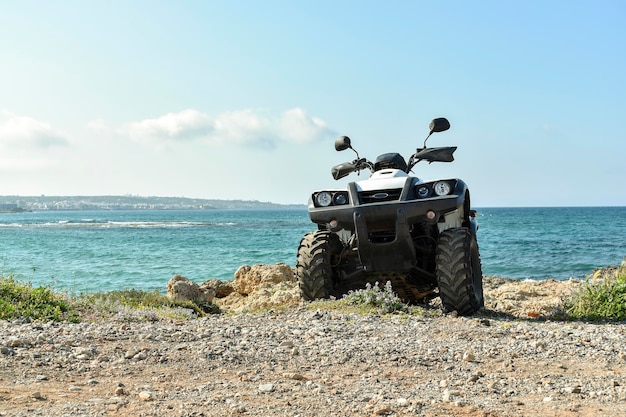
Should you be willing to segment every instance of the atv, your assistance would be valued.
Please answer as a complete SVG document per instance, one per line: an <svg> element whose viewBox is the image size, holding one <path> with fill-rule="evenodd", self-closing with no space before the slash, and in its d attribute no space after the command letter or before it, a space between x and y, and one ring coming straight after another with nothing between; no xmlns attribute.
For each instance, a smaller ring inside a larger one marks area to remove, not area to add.
<svg viewBox="0 0 626 417"><path fill-rule="evenodd" d="M470 193L466 183L459 179L424 181L412 174L412 168L419 162L452 162L456 147L426 147L426 142L433 133L447 131L451 124L444 118L435 118L429 125L430 132L421 147L407 161L398 153L383 153L373 162L359 156L346 135L335 140L335 151L353 150L357 159L332 167L332 177L337 180L366 169L370 171L369 179L348 183L346 189L329 189L312 192L308 204L308 215L318 230L305 234L298 247L296 273L301 296L306 300L340 297L350 291L361 289L367 284L390 281L395 292L406 303L422 303L438 296L446 311L455 311L461 315L470 315L484 308L481 265L477 237L478 225L475 212L470 205Z"/></svg>

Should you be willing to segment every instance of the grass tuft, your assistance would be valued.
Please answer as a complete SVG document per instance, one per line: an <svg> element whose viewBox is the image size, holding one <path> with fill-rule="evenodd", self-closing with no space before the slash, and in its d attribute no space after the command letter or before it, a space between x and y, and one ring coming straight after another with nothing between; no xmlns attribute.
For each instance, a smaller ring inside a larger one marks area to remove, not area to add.
<svg viewBox="0 0 626 417"><path fill-rule="evenodd" d="M79 321L78 315L72 306L70 299L62 295L57 295L48 287L38 287L34 288L29 284L17 282L12 275L0 277L0 319L5 320L24 318L47 321L68 321L75 322Z"/></svg>
<svg viewBox="0 0 626 417"><path fill-rule="evenodd" d="M19 282L11 275L5 277L0 275L0 320L8 320L20 318L28 318L33 320L54 321L67 321L74 322L98 320L104 318L110 318L122 321L156 321L164 319L188 319L220 313L219 307L212 303L173 300L161 294L157 291L130 290L116 291L70 296L56 294L48 287L39 287L33 288L31 284Z"/></svg>
<svg viewBox="0 0 626 417"><path fill-rule="evenodd" d="M596 271L592 276L588 278L586 283L582 286L574 293L565 299L563 303L563 311L568 318L597 322L600 321L626 321L626 259L619 267L615 268L609 267Z"/></svg>

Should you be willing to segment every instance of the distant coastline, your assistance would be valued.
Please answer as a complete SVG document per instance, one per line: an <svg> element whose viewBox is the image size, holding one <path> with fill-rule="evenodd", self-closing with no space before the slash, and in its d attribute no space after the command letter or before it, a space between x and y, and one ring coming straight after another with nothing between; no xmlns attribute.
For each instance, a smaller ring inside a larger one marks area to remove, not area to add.
<svg viewBox="0 0 626 417"><path fill-rule="evenodd" d="M180 197L147 197L127 195L123 196L0 196L0 213L14 213L38 211L103 210L219 210L264 209L304 209L307 205L289 204L281 204L251 200L233 200L203 199Z"/></svg>

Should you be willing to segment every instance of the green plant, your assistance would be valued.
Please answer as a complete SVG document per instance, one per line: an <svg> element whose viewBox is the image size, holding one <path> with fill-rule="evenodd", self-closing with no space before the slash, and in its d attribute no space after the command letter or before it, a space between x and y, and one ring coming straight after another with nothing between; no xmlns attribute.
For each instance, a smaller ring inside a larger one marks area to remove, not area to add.
<svg viewBox="0 0 626 417"><path fill-rule="evenodd" d="M593 279L588 279L586 283L574 293L564 300L563 307L564 313L569 317L574 319L594 321L622 321L626 320L626 262L623 262L621 266L617 268L604 268L594 275Z"/></svg>
<svg viewBox="0 0 626 417"><path fill-rule="evenodd" d="M363 305L373 307L378 310L379 313L391 313L401 311L407 311L407 305L402 302L401 300L393 290L389 280L382 288L377 281L373 286L369 283L366 284L366 288L361 290L351 291L342 298L350 305Z"/></svg>
<svg viewBox="0 0 626 417"><path fill-rule="evenodd" d="M149 291L131 289L82 295L76 298L76 303L80 305L85 314L99 316L108 316L131 321L154 321L163 316L169 318L187 318L194 315L201 316L220 313L219 307L212 303L201 301L194 302L173 300L161 294L157 290Z"/></svg>
<svg viewBox="0 0 626 417"><path fill-rule="evenodd" d="M39 287L33 288L31 284L17 282L12 275L0 277L0 319L6 320L24 317L37 320L58 321L62 321L66 320L75 322L78 321L78 314L67 297L62 295L57 295L49 287Z"/></svg>
<svg viewBox="0 0 626 417"><path fill-rule="evenodd" d="M127 290L78 295L70 297L66 295L56 294L48 287L39 287L33 288L31 284L19 282L11 275L7 277L0 275L0 320L7 320L19 318L48 321L66 321L77 322L83 320L96 320L104 318L127 321L156 321L165 318L183 320L206 315L220 313L219 307L212 303L201 301L196 302L173 300L161 294L157 291Z"/></svg>

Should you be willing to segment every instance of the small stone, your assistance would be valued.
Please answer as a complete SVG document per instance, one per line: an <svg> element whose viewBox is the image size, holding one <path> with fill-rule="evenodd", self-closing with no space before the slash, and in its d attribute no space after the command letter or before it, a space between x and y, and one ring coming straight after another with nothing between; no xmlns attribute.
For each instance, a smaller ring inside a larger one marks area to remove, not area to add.
<svg viewBox="0 0 626 417"><path fill-rule="evenodd" d="M442 398L444 402L450 402L452 401L454 397L456 397L460 395L460 392L455 390L453 390L445 389L442 395Z"/></svg>
<svg viewBox="0 0 626 417"><path fill-rule="evenodd" d="M271 384L263 384L259 385L259 391L265 393L269 393L274 391L275 389L274 385L270 383Z"/></svg>
<svg viewBox="0 0 626 417"><path fill-rule="evenodd" d="M36 378L37 381L45 381L49 380L49 377L46 375L37 375Z"/></svg>
<svg viewBox="0 0 626 417"><path fill-rule="evenodd" d="M117 387L114 392L116 396L117 395L124 395L125 393L125 391L123 387Z"/></svg>
<svg viewBox="0 0 626 417"><path fill-rule="evenodd" d="M472 362L475 360L475 356L473 353L468 351L463 354L463 361L468 362Z"/></svg>
<svg viewBox="0 0 626 417"><path fill-rule="evenodd" d="M567 392L573 394L578 394L582 392L581 386L572 386L572 387L565 388Z"/></svg>
<svg viewBox="0 0 626 417"><path fill-rule="evenodd" d="M136 350L130 350L126 352L124 356L127 359L132 359L134 356L138 354L138 351Z"/></svg>
<svg viewBox="0 0 626 417"><path fill-rule="evenodd" d="M40 400L45 399L39 391L35 391L30 394L30 397L34 399Z"/></svg>
<svg viewBox="0 0 626 417"><path fill-rule="evenodd" d="M479 372L474 373L469 379L470 382L476 382L485 375L483 373L479 371Z"/></svg>
<svg viewBox="0 0 626 417"><path fill-rule="evenodd" d="M375 415L384 415L392 413L391 407L384 405L375 409L374 412Z"/></svg>
<svg viewBox="0 0 626 417"><path fill-rule="evenodd" d="M80 387L75 385L71 385L69 388L70 391L80 391L83 389Z"/></svg>
<svg viewBox="0 0 626 417"><path fill-rule="evenodd" d="M138 395L140 400L145 401L150 401L154 399L154 397L152 393L148 391L141 391Z"/></svg>
<svg viewBox="0 0 626 417"><path fill-rule="evenodd" d="M287 379L296 380L303 380L306 378L302 375L297 373L283 373L283 377Z"/></svg>
<svg viewBox="0 0 626 417"><path fill-rule="evenodd" d="M22 339L16 338L15 339L11 339L8 343L8 346L13 347L19 347L25 345L25 343Z"/></svg>
<svg viewBox="0 0 626 417"><path fill-rule="evenodd" d="M408 405L409 403L407 399L405 398L399 398L395 401L397 401L398 406L403 407L409 406Z"/></svg>

